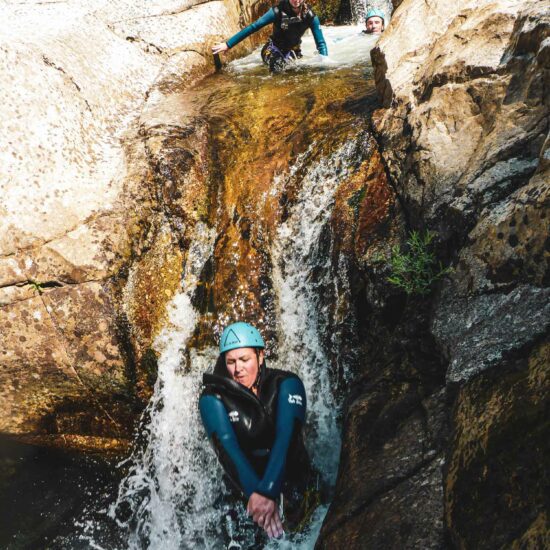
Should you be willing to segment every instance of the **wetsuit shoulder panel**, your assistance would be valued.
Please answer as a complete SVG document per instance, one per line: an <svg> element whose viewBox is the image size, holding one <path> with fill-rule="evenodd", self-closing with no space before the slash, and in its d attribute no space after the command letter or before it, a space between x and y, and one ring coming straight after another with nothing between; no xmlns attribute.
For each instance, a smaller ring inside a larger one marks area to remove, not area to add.
<svg viewBox="0 0 550 550"><path fill-rule="evenodd" d="M203 394L199 400L199 407L202 420L208 435L213 444L217 455L226 473L236 487L241 490L248 497L253 493L259 482L259 478L239 445L234 431L231 425L228 414L222 401L213 394Z"/></svg>
<svg viewBox="0 0 550 550"><path fill-rule="evenodd" d="M276 17L275 13L274 8L272 8L258 19L254 22L237 33L227 40L226 43L230 49L232 48L243 40L267 25L274 22Z"/></svg>
<svg viewBox="0 0 550 550"><path fill-rule="evenodd" d="M300 429L305 420L306 408L306 398L305 389L301 380L297 376L293 375L283 380L280 384L277 400L276 429L276 435L267 466L263 476L256 488L256 492L274 500L279 496L284 478L286 462L289 449L295 430Z"/></svg>

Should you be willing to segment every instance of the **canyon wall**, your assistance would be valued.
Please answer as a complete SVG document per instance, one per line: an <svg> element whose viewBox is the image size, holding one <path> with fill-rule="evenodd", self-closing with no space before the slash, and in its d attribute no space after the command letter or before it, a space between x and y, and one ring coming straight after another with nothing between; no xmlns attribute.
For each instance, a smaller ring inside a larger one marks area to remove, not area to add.
<svg viewBox="0 0 550 550"><path fill-rule="evenodd" d="M399 2L389 26L372 52L377 90L383 107L373 113L373 131L380 148L388 183L386 194L399 215L383 216L362 237L367 246L355 247L349 267L359 316L362 363L352 382L344 420L344 442L335 497L319 539L317 548L542 548L549 544L544 489L544 455L549 451L547 430L550 301L548 258L549 201L548 96L550 69L550 3L534 1L420 2L405 0ZM388 243L405 241L411 230L434 232L434 250L443 264L452 268L428 296L405 295L389 284ZM357 207L359 220L373 210L372 181L365 180L365 190Z"/></svg>
<svg viewBox="0 0 550 550"><path fill-rule="evenodd" d="M127 445L136 414L143 408L156 375L150 344L162 320L167 302L180 286L183 248L171 231L164 199L157 191L148 132L153 127L157 142L166 133L157 106L169 91L184 89L214 69L209 46L227 37L257 16L262 3L182 0L145 2L118 1L112 2L2 2L3 15L0 32L2 88L0 118L4 139L0 151L2 165L0 187L0 375L1 414L0 431L33 442L85 449L123 450ZM247 46L239 46L230 55L241 55Z"/></svg>

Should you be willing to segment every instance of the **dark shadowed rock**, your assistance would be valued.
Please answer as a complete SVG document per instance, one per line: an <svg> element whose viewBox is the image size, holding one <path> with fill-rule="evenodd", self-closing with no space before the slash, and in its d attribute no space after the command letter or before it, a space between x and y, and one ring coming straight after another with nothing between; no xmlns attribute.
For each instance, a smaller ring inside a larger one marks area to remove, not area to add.
<svg viewBox="0 0 550 550"><path fill-rule="evenodd" d="M440 548L443 535L443 520L441 473L442 457L447 429L445 401L445 391L422 400L418 385L405 382L399 384L382 379L349 405L345 425L346 437L342 451L337 490L319 538L318 548L356 548L402 547L407 548Z"/></svg>
<svg viewBox="0 0 550 550"><path fill-rule="evenodd" d="M547 341L535 346L529 353L518 354L505 365L484 372L461 387L453 413L453 430L445 479L446 522L456 547L485 549L502 548L547 548L549 540L547 517L548 509L548 476L547 459L549 451L548 417L550 388L548 369L550 362L550 346Z"/></svg>
<svg viewBox="0 0 550 550"><path fill-rule="evenodd" d="M456 294L450 285L442 292L432 323L432 330L441 348L446 351L450 362L446 380L451 383L464 382L490 367L501 364L511 352L521 350L548 332L550 324L550 289L525 286L518 287L509 293L487 294L470 298L462 298Z"/></svg>
<svg viewBox="0 0 550 550"><path fill-rule="evenodd" d="M548 226L549 218L548 102L550 43L550 20L546 2L513 0L449 2L442 0L426 3L396 1L391 23L372 52L377 90L384 107L373 114L373 125L391 187L395 193L408 229L431 229L437 233L437 253L454 267L442 289L421 300L406 299L387 286L388 267L368 263L368 252L349 279L355 283L356 303L361 304L358 328L363 356L352 388L345 419L341 466L334 500L321 531L318 548L544 548L549 546L544 457L548 455L547 338L550 313ZM427 395L447 395L438 399L441 437L429 436L431 421L422 416ZM380 251L406 234L406 230L389 233L372 250ZM452 444L446 443L449 429L452 433Z"/></svg>
<svg viewBox="0 0 550 550"><path fill-rule="evenodd" d="M369 505L359 509L352 515L343 520L339 529L333 532L322 531L315 549L358 550L376 550L382 548L421 549L439 550L447 547L444 541L444 527L441 502L443 496L442 479L442 465L444 461L441 456L436 456L421 468L413 472L411 476L381 495Z"/></svg>

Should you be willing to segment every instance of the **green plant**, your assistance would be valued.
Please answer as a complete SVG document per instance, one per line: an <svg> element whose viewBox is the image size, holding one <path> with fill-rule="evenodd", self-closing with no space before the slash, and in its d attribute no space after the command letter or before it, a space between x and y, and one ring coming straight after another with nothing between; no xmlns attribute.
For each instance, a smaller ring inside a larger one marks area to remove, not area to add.
<svg viewBox="0 0 550 550"><path fill-rule="evenodd" d="M42 283L33 280L29 280L29 283L30 285L33 289L36 292L40 295L42 295L44 291L43 288Z"/></svg>
<svg viewBox="0 0 550 550"><path fill-rule="evenodd" d="M436 257L431 248L432 242L436 234L429 231L422 233L412 230L403 250L399 245L393 246L389 262L392 274L388 278L389 282L405 291L409 295L413 294L428 295L433 284L435 282L451 271L451 268L445 268L442 263L436 261Z"/></svg>

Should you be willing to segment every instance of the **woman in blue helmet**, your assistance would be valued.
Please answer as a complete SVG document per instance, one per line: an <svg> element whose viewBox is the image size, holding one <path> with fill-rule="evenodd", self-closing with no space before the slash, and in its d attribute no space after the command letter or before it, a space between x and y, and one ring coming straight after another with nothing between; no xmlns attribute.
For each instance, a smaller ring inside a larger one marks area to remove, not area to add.
<svg viewBox="0 0 550 550"><path fill-rule="evenodd" d="M319 19L304 0L281 0L278 4L253 23L240 31L225 42L213 46L212 51L215 54L223 53L262 28L269 24L273 24L273 32L269 40L262 49L261 55L264 63L269 66L270 72L280 72L288 60L302 57L300 46L302 36L308 28L312 31L317 49L323 60L328 58L328 49L320 25Z"/></svg>
<svg viewBox="0 0 550 550"><path fill-rule="evenodd" d="M303 513L303 498L312 477L312 473L302 434L306 411L306 397L304 387L299 377L292 373L266 367L264 356L265 344L258 330L248 323L238 322L229 326L223 331L220 342L220 354L213 373L203 375L203 389L199 402L200 413L208 436L231 484L247 501L247 510L257 524L271 537L279 537L284 533L279 509L281 497L294 508L296 517Z"/></svg>

